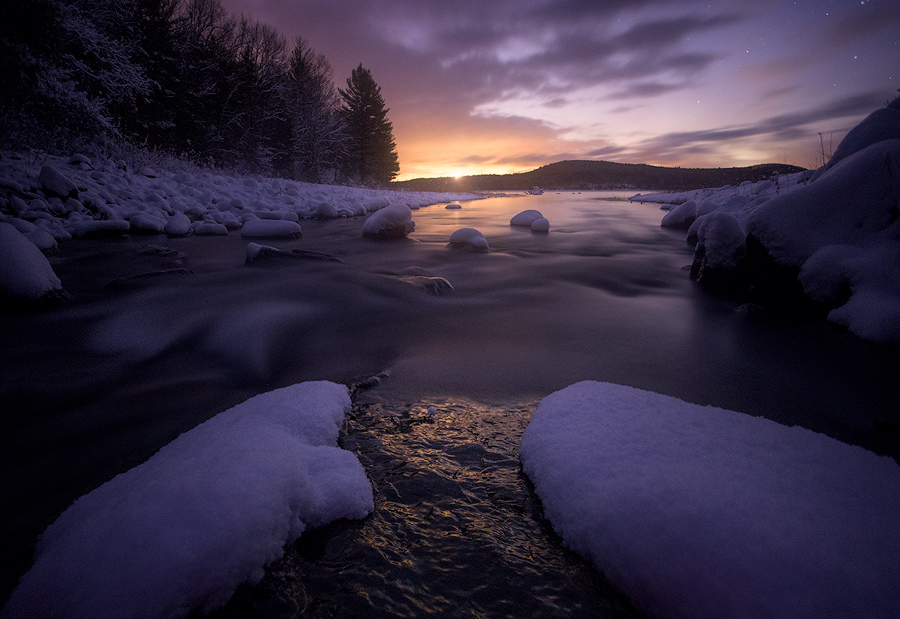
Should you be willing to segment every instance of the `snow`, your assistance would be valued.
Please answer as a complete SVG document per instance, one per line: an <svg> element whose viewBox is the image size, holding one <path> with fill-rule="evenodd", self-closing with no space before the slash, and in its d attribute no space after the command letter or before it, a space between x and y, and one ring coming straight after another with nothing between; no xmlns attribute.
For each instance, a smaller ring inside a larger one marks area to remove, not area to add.
<svg viewBox="0 0 900 619"><path fill-rule="evenodd" d="M35 565L24 575L4 611L3 617L134 618L182 617L195 608L206 612L225 603L239 584L260 580L264 566L281 555L283 546L307 530L340 518L363 518L373 510L372 488L356 456L335 446L339 429L351 404L346 386L325 382L307 382L259 395L222 413L172 441L144 463L120 475L74 502L40 537Z"/></svg>
<svg viewBox="0 0 900 619"><path fill-rule="evenodd" d="M900 343L900 97L881 110L877 110L849 132L827 164L815 172L808 171L754 183L673 194L635 195L631 200L678 204L663 217L662 226L688 229L688 240L692 245L700 241L700 234L712 213L727 214L751 237L760 243L774 263L795 271L807 297L824 304L830 321L843 325L860 337L877 342ZM731 221L729 237L719 239L736 250L739 243L737 228ZM729 250L721 254L726 268L741 269L740 261L727 258Z"/></svg>
<svg viewBox="0 0 900 619"><path fill-rule="evenodd" d="M509 225L530 227L537 220L543 218L543 215L538 211L533 209L529 209L521 212L511 218Z"/></svg>
<svg viewBox="0 0 900 619"><path fill-rule="evenodd" d="M458 248L468 248L477 251L487 251L489 247L487 240L481 232L473 228L463 228L457 230L451 234L448 243L451 247Z"/></svg>
<svg viewBox="0 0 900 619"><path fill-rule="evenodd" d="M24 235L12 225L8 223L0 223L0 295L16 299L38 300L48 294L62 289L62 285L44 254Z"/></svg>
<svg viewBox="0 0 900 619"><path fill-rule="evenodd" d="M870 619L895 617L900 604L900 469L894 461L802 428L782 426L772 421L712 407L697 406L671 397L609 383L579 382L540 401L520 444L523 466L543 503L545 514L568 547L589 558L607 579L651 615L670 619L866 617Z"/></svg>

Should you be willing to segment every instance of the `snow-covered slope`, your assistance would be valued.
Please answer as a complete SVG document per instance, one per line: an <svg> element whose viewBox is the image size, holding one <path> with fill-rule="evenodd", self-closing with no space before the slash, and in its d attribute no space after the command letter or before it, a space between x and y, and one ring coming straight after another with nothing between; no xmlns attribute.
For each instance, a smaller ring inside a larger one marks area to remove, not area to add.
<svg viewBox="0 0 900 619"><path fill-rule="evenodd" d="M834 156L822 169L751 184L675 194L636 195L631 200L660 202L674 205L661 222L664 226L688 229L688 242L697 243L693 273L702 279L704 270L714 272L720 281L723 271L761 288L771 285L773 274L798 280L806 296L829 309L828 318L864 338L882 342L900 342L900 97L863 120L840 144ZM740 229L747 239L746 260L734 260L734 242L736 229ZM734 218L728 225L709 226L706 220L714 215L723 223L722 213Z"/></svg>
<svg viewBox="0 0 900 619"><path fill-rule="evenodd" d="M894 618L900 606L900 467L892 460L805 429L721 409L695 405L667 396L609 383L579 382L542 400L522 438L521 451L524 470L534 483L549 520L568 546L591 560L607 579L653 616L668 619L713 619Z"/></svg>

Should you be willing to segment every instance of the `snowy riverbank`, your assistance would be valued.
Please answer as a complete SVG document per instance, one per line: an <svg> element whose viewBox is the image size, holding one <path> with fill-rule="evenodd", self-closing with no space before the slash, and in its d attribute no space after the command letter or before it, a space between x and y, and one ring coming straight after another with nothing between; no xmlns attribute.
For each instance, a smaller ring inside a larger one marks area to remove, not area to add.
<svg viewBox="0 0 900 619"><path fill-rule="evenodd" d="M696 247L692 277L720 286L752 290L751 297L769 304L807 304L860 337L879 342L900 343L900 97L867 117L845 137L830 160L820 169L759 182L674 194L635 195L633 201L664 203L668 212L662 219L662 226L687 230L688 243Z"/></svg>
<svg viewBox="0 0 900 619"><path fill-rule="evenodd" d="M39 299L49 292L58 295L63 288L37 256L19 243L13 228L44 253L53 253L59 241L82 237L117 237L127 234L182 236L220 236L235 232L246 238L294 238L302 236L301 219L325 220L368 215L391 205L403 205L412 210L441 202L477 199L477 195L454 193L404 192L330 185L318 185L274 178L224 175L200 170L176 172L145 167L129 168L124 162L89 158L78 154L68 158L33 154L28 156L5 152L0 160L0 222L6 242L0 250L0 297Z"/></svg>

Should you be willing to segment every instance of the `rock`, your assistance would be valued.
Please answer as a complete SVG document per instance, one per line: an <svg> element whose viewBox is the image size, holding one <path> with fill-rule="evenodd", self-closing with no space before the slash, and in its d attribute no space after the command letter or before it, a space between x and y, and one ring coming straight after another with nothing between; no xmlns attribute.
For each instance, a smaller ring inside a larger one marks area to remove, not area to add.
<svg viewBox="0 0 900 619"><path fill-rule="evenodd" d="M695 201L689 200L669 210L662 220L660 225L665 228L681 230L688 230L697 217L697 205Z"/></svg>
<svg viewBox="0 0 900 619"><path fill-rule="evenodd" d="M378 239L393 239L404 238L414 229L415 225L411 218L411 210L407 205L395 203L385 207L372 214L363 224L362 235L369 238Z"/></svg>
<svg viewBox="0 0 900 619"><path fill-rule="evenodd" d="M62 285L45 255L38 248L13 226L7 223L0 223L0 295L8 300L36 302L60 297L63 292Z"/></svg>
<svg viewBox="0 0 900 619"><path fill-rule="evenodd" d="M191 232L191 221L189 217L183 213L176 213L170 217L164 228L165 232L170 236L188 236Z"/></svg>
<svg viewBox="0 0 900 619"><path fill-rule="evenodd" d="M532 209L525 210L512 217L509 225L529 227L537 220L543 218L543 216L539 211Z"/></svg>
<svg viewBox="0 0 900 619"><path fill-rule="evenodd" d="M302 234L300 225L294 222L280 219L276 220L264 219L248 219L243 225L241 229L241 236L244 238L280 238L291 239L301 237Z"/></svg>
<svg viewBox="0 0 900 619"><path fill-rule="evenodd" d="M449 246L456 249L467 248L474 251L485 252L489 250L489 246L487 241L481 232L473 228L463 228L454 232L451 236L448 243Z"/></svg>
<svg viewBox="0 0 900 619"><path fill-rule="evenodd" d="M130 229L129 221L112 219L114 220L86 220L72 223L70 226L72 234L76 237L97 238L115 238L121 236Z"/></svg>
<svg viewBox="0 0 900 619"><path fill-rule="evenodd" d="M48 194L62 198L66 198L70 197L74 198L78 198L78 190L74 182L53 167L45 164L42 168L37 180Z"/></svg>
<svg viewBox="0 0 900 619"><path fill-rule="evenodd" d="M462 208L461 204L457 204L453 203L455 204L448 204L445 208L449 210L458 210Z"/></svg>
<svg viewBox="0 0 900 619"><path fill-rule="evenodd" d="M228 230L226 226L222 224L211 222L198 222L194 225L193 230L194 234L200 236L227 236Z"/></svg>
<svg viewBox="0 0 900 619"><path fill-rule="evenodd" d="M544 217L537 219L531 224L531 231L534 232L545 233L549 232L550 226L550 222Z"/></svg>

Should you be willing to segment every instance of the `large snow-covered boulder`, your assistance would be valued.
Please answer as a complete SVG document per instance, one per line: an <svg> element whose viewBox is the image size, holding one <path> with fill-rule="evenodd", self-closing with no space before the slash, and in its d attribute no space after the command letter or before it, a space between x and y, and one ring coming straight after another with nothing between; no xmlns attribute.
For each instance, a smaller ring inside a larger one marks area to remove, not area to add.
<svg viewBox="0 0 900 619"><path fill-rule="evenodd" d="M698 216L698 211L696 201L690 200L671 208L663 218L661 222L662 227L681 230L687 230Z"/></svg>
<svg viewBox="0 0 900 619"><path fill-rule="evenodd" d="M615 585L652 616L679 619L764 618L769 619L894 618L900 603L900 468L895 461L799 427L786 427L769 420L722 409L695 405L667 396L609 383L581 382L550 395L540 402L523 436L520 450L524 471L533 482L549 521L568 547L588 558Z"/></svg>
<svg viewBox="0 0 900 619"><path fill-rule="evenodd" d="M52 195L62 198L72 197L75 198L78 194L78 189L74 182L54 167L49 165L44 165L41 170L38 177L38 181L46 192Z"/></svg>
<svg viewBox="0 0 900 619"><path fill-rule="evenodd" d="M304 530L341 518L362 518L373 510L372 488L356 455L336 447L339 430L351 403L346 386L309 381L253 397L178 437L146 461L78 499L40 536L33 567L22 578L4 610L3 618L52 617L103 619L181 617L196 609L204 613L225 603L240 583L260 581L264 566L282 555L284 544L294 541Z"/></svg>
<svg viewBox="0 0 900 619"><path fill-rule="evenodd" d="M49 262L40 249L11 224L0 222L0 296L15 300L39 301L62 293L62 285Z"/></svg>
<svg viewBox="0 0 900 619"><path fill-rule="evenodd" d="M849 132L840 143L831 158L821 169L817 171L813 177L814 181L845 158L870 146L884 140L900 139L900 98L896 98L885 107L873 112Z"/></svg>
<svg viewBox="0 0 900 619"><path fill-rule="evenodd" d="M415 224L412 220L412 213L410 208L405 204L393 203L373 213L363 224L362 233L364 237L379 239L389 239L404 238L414 229Z"/></svg>

